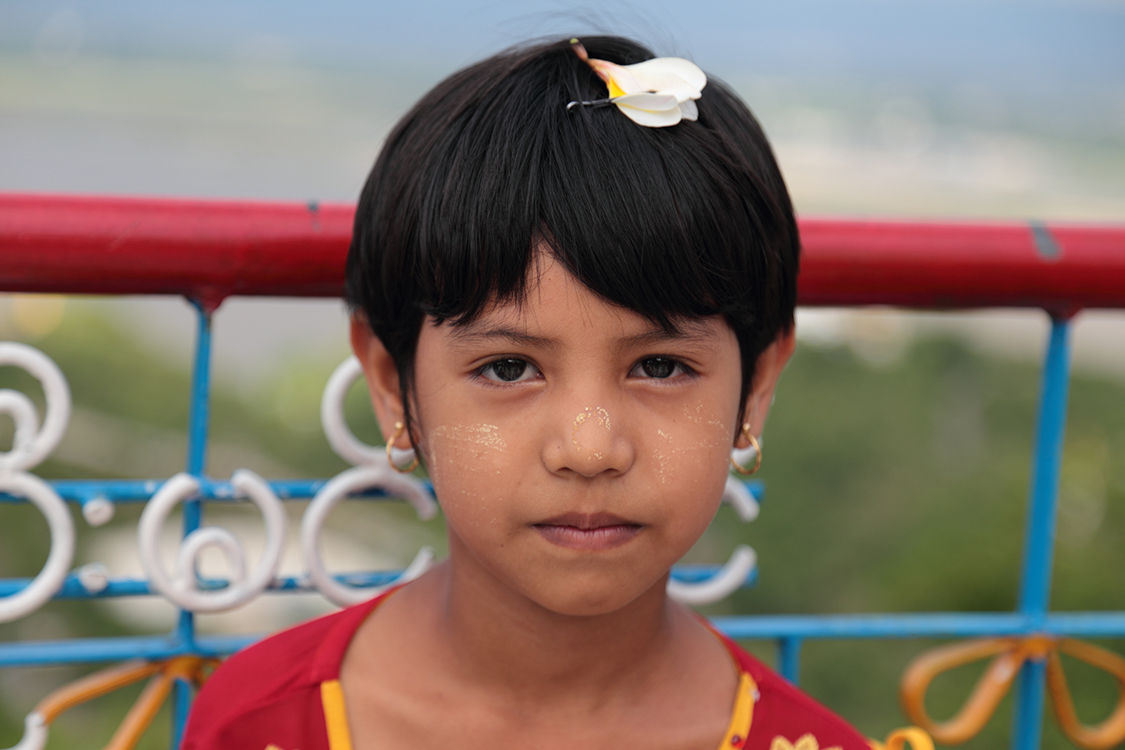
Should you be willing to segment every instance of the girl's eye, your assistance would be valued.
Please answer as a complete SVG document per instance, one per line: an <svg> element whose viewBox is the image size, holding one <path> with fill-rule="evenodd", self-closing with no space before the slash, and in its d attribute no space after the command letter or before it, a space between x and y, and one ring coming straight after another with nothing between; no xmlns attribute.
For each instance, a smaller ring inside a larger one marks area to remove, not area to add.
<svg viewBox="0 0 1125 750"><path fill-rule="evenodd" d="M633 371L629 374L635 377L643 377L657 379L667 379L687 372L687 368L682 363L666 357L652 357L642 360L634 366Z"/></svg>
<svg viewBox="0 0 1125 750"><path fill-rule="evenodd" d="M524 381L534 379L538 374L537 368L524 360L513 358L506 358L491 362L483 367L479 372L481 376L489 380L507 383Z"/></svg>

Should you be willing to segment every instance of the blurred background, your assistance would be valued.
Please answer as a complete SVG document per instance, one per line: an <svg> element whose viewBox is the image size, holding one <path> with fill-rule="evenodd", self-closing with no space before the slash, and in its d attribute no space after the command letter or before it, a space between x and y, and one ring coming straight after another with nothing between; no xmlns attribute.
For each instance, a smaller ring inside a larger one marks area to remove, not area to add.
<svg viewBox="0 0 1125 750"><path fill-rule="evenodd" d="M687 56L742 94L766 128L800 215L1125 222L1125 3L1108 0L834 0L563 3L528 0L405 3L124 0L73 2L3 0L0 4L0 191L354 201L389 128L426 89L467 63L528 38L608 32L638 37L661 55ZM760 582L709 613L1010 610L1015 604L1038 374L1048 323L1043 313L1010 311L943 314L866 310L800 310L798 352L782 385L765 439L767 496L760 519L747 527L724 511L691 555L692 562L720 562L743 540L760 553ZM167 477L182 468L194 316L183 300L0 295L0 337L33 343L55 359L70 380L76 404L67 437L38 473L46 477ZM210 474L222 477L243 466L269 477L332 476L347 466L330 451L319 428L319 397L329 373L347 355L344 312L339 301L228 300L216 315L215 402ZM1078 317L1053 600L1056 609L1125 609L1125 315L1091 312ZM904 723L894 691L904 665L932 642L809 643L804 650L803 686L874 737ZM402 565L426 542L444 548L441 521L418 524L399 506L355 501L338 509L323 544L334 570ZM3 640L156 632L171 627L174 611L162 601L117 600L91 605L56 603L0 630ZM39 699L82 669L0 669L0 747L19 739L23 717ZM0 575L35 575L47 554L46 525L33 509L0 505ZM205 631L254 632L277 629L330 608L319 596L273 596L229 614L200 618ZM137 512L123 508L109 526L91 532L81 520L77 564L100 560L116 575L140 575L134 544ZM61 718L50 747L101 747L137 692L124 691ZM1069 662L1080 718L1098 721L1110 711L1115 689L1110 679ZM935 685L931 711L942 718L959 706L977 673L968 667ZM241 534L253 560L261 544L257 514L235 508L207 516ZM377 429L357 385L348 406L355 431L373 440ZM1007 703L971 748L998 747L1009 732ZM41 400L34 384L3 367L0 380ZM166 726L146 736L147 747L167 747ZM1068 747L1049 719L1045 747ZM283 569L301 569L294 549ZM178 530L168 524L169 558ZM768 645L750 645L772 661Z"/></svg>

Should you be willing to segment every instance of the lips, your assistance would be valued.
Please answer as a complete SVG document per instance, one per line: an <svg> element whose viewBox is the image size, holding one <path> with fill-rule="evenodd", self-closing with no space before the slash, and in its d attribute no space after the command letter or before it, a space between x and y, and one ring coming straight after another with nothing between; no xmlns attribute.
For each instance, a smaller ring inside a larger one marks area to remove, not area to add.
<svg viewBox="0 0 1125 750"><path fill-rule="evenodd" d="M641 525L610 513L595 513L591 514L570 512L553 517L532 525L547 541L559 546L579 550L595 551L611 549L626 543L636 536L641 529Z"/></svg>

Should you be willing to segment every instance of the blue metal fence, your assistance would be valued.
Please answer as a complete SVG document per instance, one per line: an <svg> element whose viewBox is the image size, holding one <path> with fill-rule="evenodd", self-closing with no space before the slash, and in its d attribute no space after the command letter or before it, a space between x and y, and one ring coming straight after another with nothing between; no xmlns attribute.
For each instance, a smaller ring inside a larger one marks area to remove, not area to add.
<svg viewBox="0 0 1125 750"><path fill-rule="evenodd" d="M263 634L231 636L203 636L197 632L195 614L180 608L174 630L166 635L0 643L0 667L32 666L119 661L129 659L164 660L180 656L223 657L258 640ZM198 494L182 504L182 526L184 539L201 527L204 502L230 502L237 496L231 481L206 477L211 394L212 313L199 304L192 303L197 316L197 330L192 376L185 471L201 480ZM63 500L82 506L95 502L138 504L147 502L163 485L165 480L85 480L56 480L49 483ZM141 578L110 578L94 590L87 587L73 571L52 599L75 600L158 595L148 580ZM172 700L172 748L178 747L193 697L193 686L185 679L175 679ZM328 479L273 480L268 484L280 500L309 500L327 484ZM401 569L343 574L333 577L340 582L357 588L388 585L402 574ZM720 568L707 565L679 565L672 574L675 579L687 583L703 582L714 577ZM270 592L316 591L304 576L279 576L269 585ZM0 578L0 598L15 595L29 586L30 578ZM201 579L199 590L221 590L229 584L224 579ZM394 499L378 488L359 493L373 499ZM753 496L760 496L763 487L759 481L745 482ZM15 503L25 502L22 498L0 492L0 502ZM753 585L757 575L756 568L747 576L744 585Z"/></svg>

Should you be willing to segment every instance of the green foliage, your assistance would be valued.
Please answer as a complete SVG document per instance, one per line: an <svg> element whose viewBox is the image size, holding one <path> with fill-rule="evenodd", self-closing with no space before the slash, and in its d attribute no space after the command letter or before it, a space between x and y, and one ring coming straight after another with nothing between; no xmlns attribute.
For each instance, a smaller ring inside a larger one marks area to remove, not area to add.
<svg viewBox="0 0 1125 750"><path fill-rule="evenodd" d="M713 561L740 540L754 545L759 555L760 585L714 608L714 613L843 613L848 612L1011 611L1016 603L1039 375L1037 366L984 359L954 340L921 340L897 363L869 366L846 349L800 348L783 379L765 436L762 477L768 484L760 518L751 525L716 524L708 534ZM1076 374L1073 378L1060 503L1059 539L1051 606L1058 609L1125 609L1121 572L1125 567L1125 466L1112 460L1125 450L1125 387ZM907 722L897 705L897 681L911 658L937 643L922 641L808 641L803 650L802 687L876 738ZM1109 714L1113 684L1068 660L1075 699L1084 720L1095 723ZM928 704L932 716L950 718L966 699L981 669L971 665L935 681ZM984 732L963 748L1005 747L1010 729L1011 702L1007 699ZM1045 733L1044 748L1071 747L1053 728ZM1123 644L1105 644L1121 652Z"/></svg>

